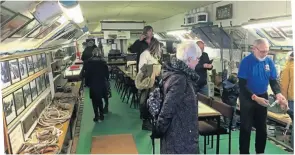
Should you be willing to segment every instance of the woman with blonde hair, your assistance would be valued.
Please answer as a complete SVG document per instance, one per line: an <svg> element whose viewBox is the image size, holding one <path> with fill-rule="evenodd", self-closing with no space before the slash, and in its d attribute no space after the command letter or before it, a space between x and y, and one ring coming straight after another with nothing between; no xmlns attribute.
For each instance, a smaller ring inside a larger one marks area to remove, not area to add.
<svg viewBox="0 0 295 155"><path fill-rule="evenodd" d="M146 103L148 96L148 95L154 87L157 82L157 78L155 77L159 76L161 68L159 64L159 61L161 54L160 44L158 40L154 39L152 39L149 46L143 53L141 53L138 66L139 70L135 81L136 88L140 90L140 116L142 120L143 118L142 130L147 130L151 131L152 130L152 126L150 118L150 115L147 108Z"/></svg>
<svg viewBox="0 0 295 155"><path fill-rule="evenodd" d="M163 87L163 101L162 106L160 112L156 121L155 128L156 132L161 135L160 144L160 154L199 154L198 139L198 106L195 93L196 84L199 79L199 77L194 70L198 63L199 59L202 54L201 49L193 42L185 42L178 45L176 57L172 58L171 62L164 65L162 73Z"/></svg>

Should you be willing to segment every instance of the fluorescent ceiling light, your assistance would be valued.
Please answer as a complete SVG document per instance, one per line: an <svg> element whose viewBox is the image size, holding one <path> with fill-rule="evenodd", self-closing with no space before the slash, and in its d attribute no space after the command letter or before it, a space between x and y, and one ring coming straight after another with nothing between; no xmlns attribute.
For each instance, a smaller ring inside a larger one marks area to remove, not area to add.
<svg viewBox="0 0 295 155"><path fill-rule="evenodd" d="M66 17L62 15L57 21L61 24L64 24L67 20L67 18Z"/></svg>
<svg viewBox="0 0 295 155"><path fill-rule="evenodd" d="M60 6L62 10L70 19L74 21L74 22L79 24L83 22L84 20L81 9L79 4L76 5L76 6L68 8L64 7L59 3Z"/></svg>
<svg viewBox="0 0 295 155"><path fill-rule="evenodd" d="M242 27L246 29L262 28L275 27L288 26L292 26L292 21L291 16L287 15L289 16L283 16L270 18L266 18L251 20L248 22L244 24L242 24Z"/></svg>
<svg viewBox="0 0 295 155"><path fill-rule="evenodd" d="M169 35L176 35L181 34L188 33L191 31L185 30L176 30L174 31L170 31L166 33Z"/></svg>

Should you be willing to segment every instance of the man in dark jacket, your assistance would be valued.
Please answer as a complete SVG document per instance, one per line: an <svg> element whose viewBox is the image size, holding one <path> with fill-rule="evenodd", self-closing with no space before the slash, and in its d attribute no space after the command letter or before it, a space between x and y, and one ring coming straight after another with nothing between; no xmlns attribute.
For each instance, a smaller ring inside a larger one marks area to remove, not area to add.
<svg viewBox="0 0 295 155"><path fill-rule="evenodd" d="M103 59L103 58L99 56L100 51L98 50L94 50L93 57L88 60L85 64L84 66L85 72L85 76L88 82L90 89L90 97L92 100L93 108L95 116L93 120L93 121L97 122L99 120L104 120L103 109L103 104L102 99L105 95L107 92L107 86L105 81L110 79L109 78L109 72L107 64ZM99 108L99 113L98 111Z"/></svg>
<svg viewBox="0 0 295 155"><path fill-rule="evenodd" d="M130 51L131 53L135 53L137 54L137 58L136 61L137 63L136 68L138 72L139 70L138 65L139 63L139 59L142 52L146 50L149 46L150 43L153 38L154 40L153 33L153 28L150 26L145 26L143 30L143 34L141 35L140 39L136 40L133 44L132 46L131 44Z"/></svg>
<svg viewBox="0 0 295 155"><path fill-rule="evenodd" d="M82 58L81 58L83 62L84 62L91 58L93 56L92 54L94 53L92 53L95 48L97 48L97 47L94 42L94 40L90 40L87 42L87 46L84 50L82 54Z"/></svg>
<svg viewBox="0 0 295 155"><path fill-rule="evenodd" d="M200 77L199 81L197 83L198 87L198 91L203 94L208 96L207 78L207 70L212 70L213 66L210 61L207 53L205 52L204 51L204 42L200 41L198 41L197 44L200 48L202 50L202 54L199 60L199 62L196 67L195 70Z"/></svg>

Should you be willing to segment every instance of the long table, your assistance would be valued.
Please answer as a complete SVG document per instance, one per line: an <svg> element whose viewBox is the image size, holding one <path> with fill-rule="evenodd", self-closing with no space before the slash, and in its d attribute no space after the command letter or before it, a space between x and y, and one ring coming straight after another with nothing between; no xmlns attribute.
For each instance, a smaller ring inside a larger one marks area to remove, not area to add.
<svg viewBox="0 0 295 155"><path fill-rule="evenodd" d="M133 74L131 72L126 70L125 67L126 66L118 66L118 67L125 75L129 77L133 80L137 79L136 78L136 74L131 75Z"/></svg>

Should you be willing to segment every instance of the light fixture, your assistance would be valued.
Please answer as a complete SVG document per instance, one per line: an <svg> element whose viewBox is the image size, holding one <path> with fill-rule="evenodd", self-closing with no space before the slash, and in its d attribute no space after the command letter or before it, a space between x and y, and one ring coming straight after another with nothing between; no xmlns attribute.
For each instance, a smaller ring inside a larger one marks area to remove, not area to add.
<svg viewBox="0 0 295 155"><path fill-rule="evenodd" d="M80 6L78 2L76 1L59 0L59 4L63 12L72 20L76 23L79 24L83 22L84 20Z"/></svg>
<svg viewBox="0 0 295 155"><path fill-rule="evenodd" d="M67 21L66 17L62 15L57 21L61 24L63 24Z"/></svg>
<svg viewBox="0 0 295 155"><path fill-rule="evenodd" d="M251 20L248 22L244 24L242 24L242 27L246 29L262 28L273 27L289 26L293 25L292 24L291 16L284 16L282 17L267 18L263 19Z"/></svg>
<svg viewBox="0 0 295 155"><path fill-rule="evenodd" d="M187 30L176 30L174 31L170 31L166 33L169 35L179 35L180 34L189 33L189 31Z"/></svg>

